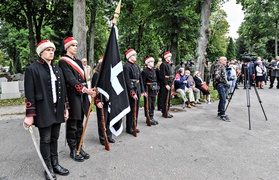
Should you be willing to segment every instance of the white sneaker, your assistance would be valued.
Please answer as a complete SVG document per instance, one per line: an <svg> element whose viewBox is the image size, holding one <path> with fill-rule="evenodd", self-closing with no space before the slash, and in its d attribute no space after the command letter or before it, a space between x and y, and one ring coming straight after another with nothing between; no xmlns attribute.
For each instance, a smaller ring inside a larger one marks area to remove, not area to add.
<svg viewBox="0 0 279 180"><path fill-rule="evenodd" d="M211 104L211 102L209 100L207 104Z"/></svg>

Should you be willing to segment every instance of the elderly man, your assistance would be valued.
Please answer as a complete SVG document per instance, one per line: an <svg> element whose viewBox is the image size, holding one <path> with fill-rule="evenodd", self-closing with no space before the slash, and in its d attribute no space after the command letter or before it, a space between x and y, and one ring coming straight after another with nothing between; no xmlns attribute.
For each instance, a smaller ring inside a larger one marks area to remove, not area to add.
<svg viewBox="0 0 279 180"><path fill-rule="evenodd" d="M226 74L227 74L225 66L226 66L227 58L225 57L220 57L219 61L215 66L214 81L214 85L215 89L217 89L219 97L218 112L217 116L220 116L221 120L228 122L230 121L228 115L225 114L226 96L226 90L229 85Z"/></svg>
<svg viewBox="0 0 279 180"><path fill-rule="evenodd" d="M87 59L85 58L83 58L82 61L84 72L87 83L87 87L90 88L91 88L91 81L92 75L92 71L91 67L87 64Z"/></svg>
<svg viewBox="0 0 279 180"><path fill-rule="evenodd" d="M279 89L279 56L276 56L276 61L271 63L269 67L270 71L270 85L269 89L273 88L273 84L275 79L277 78L277 89Z"/></svg>

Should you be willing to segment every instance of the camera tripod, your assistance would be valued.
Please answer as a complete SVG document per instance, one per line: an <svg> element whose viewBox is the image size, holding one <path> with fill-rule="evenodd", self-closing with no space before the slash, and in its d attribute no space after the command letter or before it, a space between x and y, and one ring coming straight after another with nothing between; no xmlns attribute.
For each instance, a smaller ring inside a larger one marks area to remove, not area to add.
<svg viewBox="0 0 279 180"><path fill-rule="evenodd" d="M263 107L262 104L262 102L256 87L255 81L249 75L249 66L248 68L246 64L244 67L244 87L246 90L246 98L247 102L248 114L249 130L251 130L251 124L250 109L251 105L250 104L250 92L251 86L253 86L256 94L264 115L267 122L267 117ZM229 99L228 98L228 103L225 109L225 111L226 111L234 93L236 88L236 86L235 86L233 91ZM240 76L237 79L236 83L238 83Z"/></svg>

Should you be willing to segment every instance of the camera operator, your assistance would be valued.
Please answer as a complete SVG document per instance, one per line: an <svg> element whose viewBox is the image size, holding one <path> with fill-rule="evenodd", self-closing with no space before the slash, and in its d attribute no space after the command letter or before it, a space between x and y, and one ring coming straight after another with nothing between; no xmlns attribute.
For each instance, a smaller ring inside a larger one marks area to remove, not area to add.
<svg viewBox="0 0 279 180"><path fill-rule="evenodd" d="M217 116L220 116L221 120L225 121L226 122L230 122L228 115L225 114L226 96L226 90L228 86L229 88L229 82L228 84L227 77L226 67L227 58L225 57L220 57L219 62L215 65L214 82L215 89L217 89L219 97L218 112Z"/></svg>
<svg viewBox="0 0 279 180"><path fill-rule="evenodd" d="M194 61L192 60L191 60L187 61L187 63L185 65L185 70L188 70L192 73L190 74L194 74Z"/></svg>
<svg viewBox="0 0 279 180"><path fill-rule="evenodd" d="M244 89L248 88L251 89L251 87L253 84L253 80L255 79L255 75L254 64L253 62L249 62L253 59L250 57L244 57L243 59L244 63L242 65L241 70L242 76L244 80Z"/></svg>

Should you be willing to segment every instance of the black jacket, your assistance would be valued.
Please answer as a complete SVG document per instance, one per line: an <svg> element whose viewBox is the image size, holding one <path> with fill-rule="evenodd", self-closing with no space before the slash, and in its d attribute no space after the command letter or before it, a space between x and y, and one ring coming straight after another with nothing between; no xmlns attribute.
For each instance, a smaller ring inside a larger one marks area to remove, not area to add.
<svg viewBox="0 0 279 180"><path fill-rule="evenodd" d="M60 123L64 122L64 111L65 107L68 108L67 96L66 91L65 83L62 71L58 66L52 64L53 71L56 76L57 80L56 84L57 104L57 113L54 112L54 106L52 89L51 82L50 70L49 66L43 59L39 58L38 62L32 64L26 68L24 84L26 100L26 116L34 116L34 126L41 128L47 127L55 123Z"/></svg>
<svg viewBox="0 0 279 180"><path fill-rule="evenodd" d="M64 60L60 59L59 61L59 65L63 72L65 78L66 84L69 103L70 107L69 112L69 119L74 119L79 120L83 119L83 114L87 114L89 106L89 101L88 96L86 93L82 93L82 89L87 86L86 83L86 79L83 79L81 75L70 65ZM64 56L67 57L71 59L71 61L73 61L77 63L79 67L83 70L82 62L80 60L76 59L72 59L68 56Z"/></svg>
<svg viewBox="0 0 279 180"><path fill-rule="evenodd" d="M130 62L127 62L123 67L124 74L125 78L126 85L128 92L131 95L129 96L130 98L136 94L138 96L145 91L142 81L140 69L137 65ZM132 80L136 80L136 87L133 86Z"/></svg>
<svg viewBox="0 0 279 180"><path fill-rule="evenodd" d="M155 69L146 67L147 68L144 68L141 74L143 83L146 91L148 92L148 95L152 96L156 96L159 89L157 88L159 87L157 82L157 78Z"/></svg>

